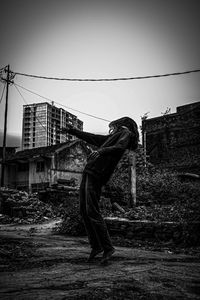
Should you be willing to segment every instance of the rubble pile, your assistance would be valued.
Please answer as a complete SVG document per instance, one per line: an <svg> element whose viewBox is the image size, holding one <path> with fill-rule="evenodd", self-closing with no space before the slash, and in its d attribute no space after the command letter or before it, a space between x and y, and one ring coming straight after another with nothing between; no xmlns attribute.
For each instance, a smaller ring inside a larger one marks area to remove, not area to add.
<svg viewBox="0 0 200 300"><path fill-rule="evenodd" d="M71 178L70 180L64 179L57 179L57 183L51 185L51 187L48 187L44 190L47 191L52 191L50 192L59 191L66 191L66 193L70 195L75 193L75 195L78 191L79 190L76 184L76 182L75 178Z"/></svg>
<svg viewBox="0 0 200 300"><path fill-rule="evenodd" d="M4 188L0 188L0 223L17 223L28 224L42 222L51 218L56 217L56 212L50 204L42 202L39 198L37 193L32 194L28 194L28 193L24 191L20 191L13 189Z"/></svg>
<svg viewBox="0 0 200 300"><path fill-rule="evenodd" d="M78 199L75 201L71 202L71 203L65 211L65 213L62 221L58 226L55 231L59 233L60 234L68 234L74 236L82 236L86 234L84 224L79 212L79 203Z"/></svg>
<svg viewBox="0 0 200 300"><path fill-rule="evenodd" d="M77 179L73 178L69 180L65 179L57 179L57 183L53 184L49 187L47 187L44 189L38 192L39 199L45 202L62 206L68 206L68 202L69 204L74 199L78 199L79 192L79 188L77 185L76 180Z"/></svg>

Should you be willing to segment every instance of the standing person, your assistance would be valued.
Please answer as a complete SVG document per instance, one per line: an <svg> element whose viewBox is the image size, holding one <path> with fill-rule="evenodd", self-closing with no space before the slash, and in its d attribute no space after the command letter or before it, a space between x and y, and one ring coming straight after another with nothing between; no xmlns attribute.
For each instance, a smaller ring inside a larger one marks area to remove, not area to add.
<svg viewBox="0 0 200 300"><path fill-rule="evenodd" d="M82 181L80 187L80 213L83 219L90 245L92 249L88 261L90 261L101 252L103 252L102 264L106 263L115 251L110 238L105 221L104 220L100 213L99 204L102 186L105 185L114 171L116 166L126 150L135 150L138 145L139 134L138 133L137 124L130 117L124 117L111 122L109 125L110 130L108 135L99 135L81 131L70 126L62 129L62 133L68 133L74 135L90 144L98 147L98 150L93 151L88 158L87 163L83 172Z"/></svg>

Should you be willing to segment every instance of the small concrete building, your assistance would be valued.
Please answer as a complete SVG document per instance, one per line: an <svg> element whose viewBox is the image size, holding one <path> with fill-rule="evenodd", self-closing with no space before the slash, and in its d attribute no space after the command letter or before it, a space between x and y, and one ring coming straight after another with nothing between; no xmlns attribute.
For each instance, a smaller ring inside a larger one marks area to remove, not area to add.
<svg viewBox="0 0 200 300"><path fill-rule="evenodd" d="M78 186L80 183L82 172L86 163L87 156L90 150L86 144L79 140L63 143L46 147L33 148L17 152L11 156L6 160L5 171L5 186L11 188L21 189L32 192L48 187L56 183L58 179L65 179L67 180L74 179Z"/></svg>

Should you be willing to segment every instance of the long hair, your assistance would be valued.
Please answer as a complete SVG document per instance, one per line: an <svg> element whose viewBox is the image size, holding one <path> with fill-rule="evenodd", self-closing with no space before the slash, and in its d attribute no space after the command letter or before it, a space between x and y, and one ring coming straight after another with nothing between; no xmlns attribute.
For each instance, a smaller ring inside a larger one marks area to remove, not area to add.
<svg viewBox="0 0 200 300"><path fill-rule="evenodd" d="M120 127L124 126L128 128L132 134L131 136L130 149L131 150L136 150L138 146L139 138L138 126L137 126L136 122L132 119L128 117L122 117L122 118L115 120L110 123L109 122L109 127L113 127L112 126L120 128Z"/></svg>

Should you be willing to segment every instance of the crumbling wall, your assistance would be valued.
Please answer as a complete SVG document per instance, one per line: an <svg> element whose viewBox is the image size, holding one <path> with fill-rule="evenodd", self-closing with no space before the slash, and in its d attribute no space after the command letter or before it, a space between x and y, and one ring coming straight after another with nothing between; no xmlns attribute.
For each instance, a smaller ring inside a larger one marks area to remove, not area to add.
<svg viewBox="0 0 200 300"><path fill-rule="evenodd" d="M160 165L162 167L169 167L179 171L184 171L200 173L200 134L200 101L192 104L178 107L176 113L164 115L160 117L144 120L142 124L143 132L146 132L146 143L147 153L151 162L156 165Z"/></svg>
<svg viewBox="0 0 200 300"><path fill-rule="evenodd" d="M82 172L85 166L87 158L86 152L84 150L79 144L74 145L74 146L67 149L65 149L56 153L56 169L60 171L71 171Z"/></svg>
<svg viewBox="0 0 200 300"><path fill-rule="evenodd" d="M83 170L86 164L87 159L87 155L86 152L81 145L77 144L75 146L68 148L70 149L65 149L55 154L55 169L52 170L53 183L56 183L58 179L64 179L69 180L73 177L79 187L80 183L82 175Z"/></svg>
<svg viewBox="0 0 200 300"><path fill-rule="evenodd" d="M109 232L113 235L118 235L128 239L138 240L145 243L150 242L170 242L176 244L181 244L185 246L200 246L200 238L199 234L200 226L200 222L191 222L187 223L173 222L161 222L142 220L134 220L134 221L123 218L114 218L106 217L105 220L108 227Z"/></svg>

